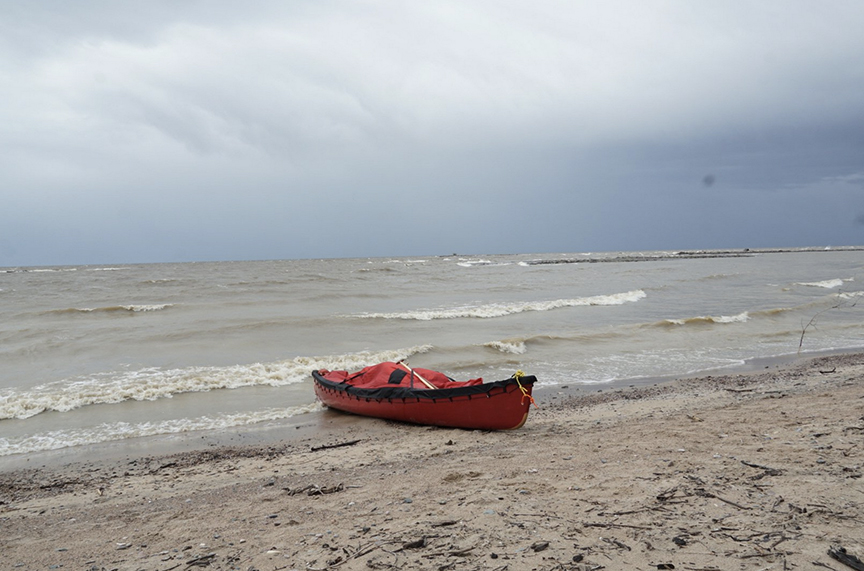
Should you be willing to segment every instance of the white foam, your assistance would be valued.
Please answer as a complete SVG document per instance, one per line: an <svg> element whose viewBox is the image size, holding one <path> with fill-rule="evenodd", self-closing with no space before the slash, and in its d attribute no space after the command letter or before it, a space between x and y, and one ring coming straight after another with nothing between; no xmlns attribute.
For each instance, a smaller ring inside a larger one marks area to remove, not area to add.
<svg viewBox="0 0 864 571"><path fill-rule="evenodd" d="M257 411L191 418L175 419L158 422L128 423L124 422L106 423L91 428L54 431L36 434L20 438L0 438L0 456L15 454L38 452L88 444L93 444L132 438L180 433L201 430L216 430L290 418L299 415L321 410L323 406L316 401L310 404L281 409L274 408Z"/></svg>
<svg viewBox="0 0 864 571"><path fill-rule="evenodd" d="M397 361L430 350L431 346L425 345L402 349L321 357L299 357L289 360L264 364L239 365L223 367L193 367L178 369L147 368L134 371L109 372L74 378L38 386L27 390L9 389L0 392L0 419L16 418L25 419L46 411L64 412L94 404L111 404L131 400L141 401L168 398L176 394L253 386L284 386L307 381L313 369L353 370L384 361Z"/></svg>
<svg viewBox="0 0 864 571"><path fill-rule="evenodd" d="M719 323L723 324L728 323L743 323L749 321L749 313L745 311L739 314L731 316L701 316L683 319L668 319L664 322L674 325L683 325L699 323Z"/></svg>
<svg viewBox="0 0 864 571"><path fill-rule="evenodd" d="M460 261L456 264L462 267L471 267L494 266L507 266L512 265L512 262L494 262L490 260L480 259L472 260L460 259Z"/></svg>
<svg viewBox="0 0 864 571"><path fill-rule="evenodd" d="M169 303L165 304L133 304L112 306L73 308L59 310L55 310L49 313L105 313L120 312L124 311L136 313L141 312L153 312L162 310L173 307L175 305Z"/></svg>
<svg viewBox="0 0 864 571"><path fill-rule="evenodd" d="M864 296L864 291L856 291L852 292L845 292L837 293L836 296L841 299L852 299Z"/></svg>
<svg viewBox="0 0 864 571"><path fill-rule="evenodd" d="M635 302L647 296L641 289L617 294L595 296L571 299L563 299L548 301L542 301L488 304L475 306L465 306L447 309L412 310L404 312L360 314L356 317L367 318L418 320L424 321L439 319L470 318L494 318L534 311L546 311L567 307L590 306L609 306Z"/></svg>
<svg viewBox="0 0 864 571"><path fill-rule="evenodd" d="M843 286L844 280L839 278L834 279L815 282L797 282L796 285L811 287L817 287L831 289Z"/></svg>
<svg viewBox="0 0 864 571"><path fill-rule="evenodd" d="M484 346L495 349L503 353L521 355L527 352L526 344L520 340L514 340L510 341L506 340L494 341L484 344Z"/></svg>
<svg viewBox="0 0 864 571"><path fill-rule="evenodd" d="M144 312L157 311L168 308L173 307L174 304L155 304L151 305L127 305L119 306L128 311L137 312Z"/></svg>
<svg viewBox="0 0 864 571"><path fill-rule="evenodd" d="M743 323L749 321L749 315L746 311L739 314L731 316L720 316L711 318L716 322L719 323Z"/></svg>

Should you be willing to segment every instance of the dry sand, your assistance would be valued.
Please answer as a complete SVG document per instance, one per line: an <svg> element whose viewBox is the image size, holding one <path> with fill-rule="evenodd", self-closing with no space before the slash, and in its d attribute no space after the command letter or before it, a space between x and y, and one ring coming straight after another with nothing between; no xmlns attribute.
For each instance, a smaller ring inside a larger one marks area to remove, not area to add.
<svg viewBox="0 0 864 571"><path fill-rule="evenodd" d="M339 412L323 412L317 434L265 446L221 447L160 457L93 462L0 474L0 569L169 570L477 569L506 570L679 569L690 570L853 569L855 559L838 560L828 553L864 558L864 354L830 356L756 374L707 377L627 390L542 398L523 429L507 432L464 431L405 425L370 419L341 424Z"/></svg>

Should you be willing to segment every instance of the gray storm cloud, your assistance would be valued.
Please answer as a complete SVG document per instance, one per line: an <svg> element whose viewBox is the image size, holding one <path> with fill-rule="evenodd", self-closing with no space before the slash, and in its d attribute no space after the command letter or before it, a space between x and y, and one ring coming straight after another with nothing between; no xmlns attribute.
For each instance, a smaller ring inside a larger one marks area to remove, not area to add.
<svg viewBox="0 0 864 571"><path fill-rule="evenodd" d="M311 4L145 3L8 4L1 8L0 107L0 189L8 206L0 216L0 265L129 261L420 254L460 251L536 251L845 244L861 242L861 223L851 215L845 224L829 222L834 211L861 211L864 135L864 39L864 6L852 1L817 6L804 2L695 4L684 2L440 2L419 4L332 1ZM314 232L320 226L344 229L384 213L393 216L380 230L366 222L362 233ZM529 236L502 234L497 230L514 219L533 228ZM439 231L417 233L418 216ZM802 221L817 230L798 232Z"/></svg>

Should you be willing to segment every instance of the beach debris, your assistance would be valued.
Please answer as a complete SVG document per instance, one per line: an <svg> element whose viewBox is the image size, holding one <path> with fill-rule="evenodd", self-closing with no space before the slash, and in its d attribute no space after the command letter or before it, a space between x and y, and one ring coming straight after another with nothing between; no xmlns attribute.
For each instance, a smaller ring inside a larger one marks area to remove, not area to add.
<svg viewBox="0 0 864 571"><path fill-rule="evenodd" d="M330 494L343 491L345 488L343 482L332 486L322 486L315 484L310 484L301 488L284 488L282 489L292 496L303 493L309 496L324 495Z"/></svg>
<svg viewBox="0 0 864 571"><path fill-rule="evenodd" d="M620 549L624 549L628 551L632 551L631 547L618 540L613 538L601 537L604 542L614 545Z"/></svg>
<svg viewBox="0 0 864 571"><path fill-rule="evenodd" d="M187 567L206 567L211 565L216 556L216 552L201 556L200 556L186 562Z"/></svg>
<svg viewBox="0 0 864 571"><path fill-rule="evenodd" d="M167 468L177 467L177 462L170 461L172 462L160 463L158 464L147 472L150 475L154 475L163 470Z"/></svg>
<svg viewBox="0 0 864 571"><path fill-rule="evenodd" d="M311 452L342 447L351 446L355 445L362 441L362 439L355 439L357 440L348 441L335 444L316 446L311 447L310 450Z"/></svg>
<svg viewBox="0 0 864 571"><path fill-rule="evenodd" d="M667 501L673 498L678 491L680 487L676 486L669 489L663 491L655 497L658 501L663 502Z"/></svg>
<svg viewBox="0 0 864 571"><path fill-rule="evenodd" d="M421 548L426 546L427 542L427 537L423 536L416 540L407 542L402 544L402 549L416 549Z"/></svg>
<svg viewBox="0 0 864 571"><path fill-rule="evenodd" d="M763 470L763 473L749 478L752 480L758 480L764 477L769 476L779 476L783 474L781 470L741 460L741 463L746 466L754 468Z"/></svg>
<svg viewBox="0 0 864 571"><path fill-rule="evenodd" d="M446 520L442 521L436 522L431 522L428 524L432 527L441 527L454 525L460 522L457 521L459 520Z"/></svg>
<svg viewBox="0 0 864 571"><path fill-rule="evenodd" d="M704 497L716 499L722 502L742 510L751 510L752 508L745 506L724 498L715 494L714 493L700 488L696 490L696 495Z"/></svg>
<svg viewBox="0 0 864 571"><path fill-rule="evenodd" d="M864 571L864 562L856 556L847 552L847 550L841 546L837 545L831 547L828 551L828 555L834 559L858 571Z"/></svg>

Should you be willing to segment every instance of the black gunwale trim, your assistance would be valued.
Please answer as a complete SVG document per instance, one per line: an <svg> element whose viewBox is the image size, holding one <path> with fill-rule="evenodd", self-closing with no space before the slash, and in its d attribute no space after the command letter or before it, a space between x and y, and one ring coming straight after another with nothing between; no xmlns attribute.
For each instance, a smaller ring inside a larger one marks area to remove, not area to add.
<svg viewBox="0 0 864 571"><path fill-rule="evenodd" d="M397 399L414 398L431 400L490 393L493 389L500 388L505 390L508 385L517 385L517 380L514 376L504 380L468 386L444 389L414 389L403 387L383 387L375 389L365 389L357 388L345 382L338 383L325 378L316 370L312 372L313 379L324 388L346 393L355 397L373 399ZM536 376L521 376L518 381L524 386L529 386L536 382Z"/></svg>

